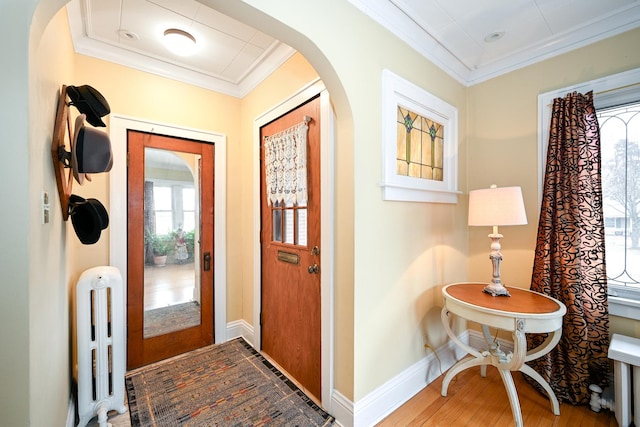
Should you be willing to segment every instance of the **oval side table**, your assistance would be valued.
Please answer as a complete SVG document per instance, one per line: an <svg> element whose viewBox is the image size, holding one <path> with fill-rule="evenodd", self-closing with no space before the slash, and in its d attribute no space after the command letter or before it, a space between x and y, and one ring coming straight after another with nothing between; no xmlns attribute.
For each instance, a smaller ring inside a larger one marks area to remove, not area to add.
<svg viewBox="0 0 640 427"><path fill-rule="evenodd" d="M487 283L470 282L468 283L455 283L445 286L442 290L444 301L441 317L444 328L449 337L469 354L452 366L446 374L442 384L442 396L446 397L449 384L456 375L464 370L474 366L481 366L481 376L486 375L486 365L496 366L507 392L516 426L523 427L522 417L518 395L510 371L521 371L539 383L549 396L553 413L559 415L559 403L549 384L535 371L524 363L543 356L556 346L560 339L562 331L562 319L567 309L562 302L542 294L528 290L510 287L511 296L492 296L482 291ZM461 341L451 329L449 318L451 314L480 324L488 349L478 350ZM496 328L513 333L513 351L506 353L501 349L499 343L492 338L488 328ZM549 333L544 342L536 348L527 351L526 333Z"/></svg>

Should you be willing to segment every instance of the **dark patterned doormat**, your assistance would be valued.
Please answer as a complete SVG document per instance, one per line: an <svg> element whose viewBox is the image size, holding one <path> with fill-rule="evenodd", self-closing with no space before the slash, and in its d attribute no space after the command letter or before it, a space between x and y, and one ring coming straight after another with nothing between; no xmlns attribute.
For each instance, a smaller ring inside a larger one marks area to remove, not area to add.
<svg viewBox="0 0 640 427"><path fill-rule="evenodd" d="M239 338L227 342L207 347L127 373L125 380L132 426L155 426L159 427L192 426L328 426L333 424L334 418L323 410L290 380L243 339Z"/></svg>
<svg viewBox="0 0 640 427"><path fill-rule="evenodd" d="M200 305L194 301L144 311L144 338L148 338L196 326L200 324L201 314Z"/></svg>

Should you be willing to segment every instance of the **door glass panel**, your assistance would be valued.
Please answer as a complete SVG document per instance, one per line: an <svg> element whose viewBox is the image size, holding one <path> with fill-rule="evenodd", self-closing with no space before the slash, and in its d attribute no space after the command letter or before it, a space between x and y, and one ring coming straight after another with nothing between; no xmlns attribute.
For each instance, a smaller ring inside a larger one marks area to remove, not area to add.
<svg viewBox="0 0 640 427"><path fill-rule="evenodd" d="M285 209L284 214L284 243L293 244L294 242L294 211L291 209Z"/></svg>
<svg viewBox="0 0 640 427"><path fill-rule="evenodd" d="M200 325L201 320L200 303L200 276L196 261L200 259L199 250L200 197L199 186L199 168L200 156L195 154L145 147L145 182L144 225L145 229L144 304L144 339Z"/></svg>
<svg viewBox="0 0 640 427"><path fill-rule="evenodd" d="M282 242L282 219L281 210L279 207L279 202L275 202L272 211L272 220L273 224L272 241Z"/></svg>
<svg viewBox="0 0 640 427"><path fill-rule="evenodd" d="M281 243L292 244L300 246L307 246L307 208L306 202L300 204L275 202L271 208L272 220L272 241Z"/></svg>
<svg viewBox="0 0 640 427"><path fill-rule="evenodd" d="M301 208L296 211L297 215L297 244L301 246L307 246L307 209Z"/></svg>

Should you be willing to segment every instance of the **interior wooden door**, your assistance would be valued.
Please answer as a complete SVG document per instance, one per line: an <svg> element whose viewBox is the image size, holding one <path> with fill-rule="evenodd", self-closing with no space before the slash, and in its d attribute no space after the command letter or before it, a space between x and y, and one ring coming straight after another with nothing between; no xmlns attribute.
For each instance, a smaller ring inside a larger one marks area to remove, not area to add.
<svg viewBox="0 0 640 427"><path fill-rule="evenodd" d="M207 143L129 130L127 135L128 153L128 214L127 324L127 368L131 369L186 352L213 343L213 284L214 162L214 145Z"/></svg>
<svg viewBox="0 0 640 427"><path fill-rule="evenodd" d="M261 261L261 334L262 350L293 377L299 383L317 398L321 399L321 324L320 259L321 255L320 240L320 101L318 96L261 128ZM264 138L286 130L302 122L305 116L309 117L307 136L307 176L308 200L295 203L269 202L266 196Z"/></svg>

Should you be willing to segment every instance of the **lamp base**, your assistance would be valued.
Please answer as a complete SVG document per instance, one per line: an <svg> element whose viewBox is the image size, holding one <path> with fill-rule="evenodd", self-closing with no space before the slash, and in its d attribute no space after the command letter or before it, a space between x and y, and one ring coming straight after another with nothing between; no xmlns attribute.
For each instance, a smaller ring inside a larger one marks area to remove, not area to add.
<svg viewBox="0 0 640 427"><path fill-rule="evenodd" d="M505 296L510 297L508 290L503 285L500 278L500 266L502 259L500 240L503 236L497 232L497 227L494 227L494 232L488 236L492 241L491 248L492 250L489 257L492 263L493 271L491 282L483 289L484 292L494 296Z"/></svg>
<svg viewBox="0 0 640 427"><path fill-rule="evenodd" d="M495 297L496 296L504 296L509 297L511 296L507 289L503 286L501 285L497 285L492 283L492 284L487 285L483 290L483 292L487 293Z"/></svg>

